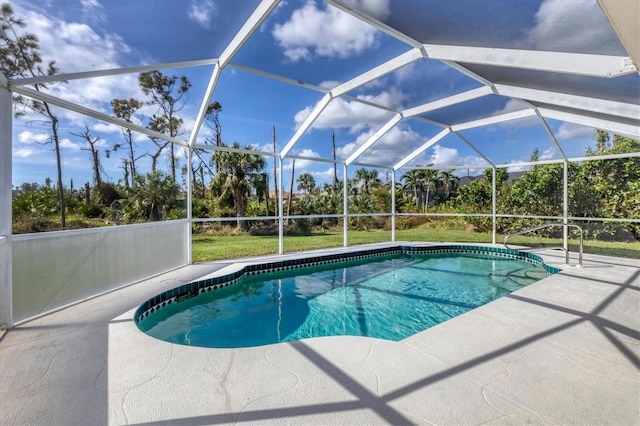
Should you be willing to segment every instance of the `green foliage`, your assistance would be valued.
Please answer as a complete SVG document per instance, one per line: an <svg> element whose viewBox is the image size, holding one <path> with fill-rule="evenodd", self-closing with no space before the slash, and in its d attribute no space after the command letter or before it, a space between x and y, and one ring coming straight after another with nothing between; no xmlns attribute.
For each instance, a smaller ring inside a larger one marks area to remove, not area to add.
<svg viewBox="0 0 640 426"><path fill-rule="evenodd" d="M137 219L148 219L154 221L160 221L163 217L169 215L170 208L176 206L176 200L179 190L178 185L174 182L172 177L164 174L158 171L155 171L147 174L136 176L135 186L131 191L131 195L124 208L126 216L129 221L134 221Z"/></svg>
<svg viewBox="0 0 640 426"><path fill-rule="evenodd" d="M105 213L102 206L95 204L91 204L89 205L82 205L78 208L78 212L82 215L87 218L101 218L105 216Z"/></svg>
<svg viewBox="0 0 640 426"><path fill-rule="evenodd" d="M297 179L298 184L297 186L297 190L302 190L306 194L310 193L316 189L316 183L314 177L309 173L302 173Z"/></svg>
<svg viewBox="0 0 640 426"><path fill-rule="evenodd" d="M215 151L213 158L219 169L210 185L213 192L218 194L224 204L230 207L234 207L237 217L246 216L247 202L251 192L254 175L259 174L264 170L266 163L265 159L261 155L255 154L245 154L227 151ZM240 149L240 144L236 142L230 147L234 149ZM238 220L237 225L238 229L242 227L242 222ZM250 146L247 146L243 149L250 150L254 149ZM222 143L221 146L227 146Z"/></svg>

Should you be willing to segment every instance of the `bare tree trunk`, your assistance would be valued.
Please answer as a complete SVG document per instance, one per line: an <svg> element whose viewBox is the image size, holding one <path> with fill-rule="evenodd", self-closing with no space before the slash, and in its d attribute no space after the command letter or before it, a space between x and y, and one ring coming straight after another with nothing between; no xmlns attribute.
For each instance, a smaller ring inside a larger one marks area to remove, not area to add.
<svg viewBox="0 0 640 426"><path fill-rule="evenodd" d="M94 183L97 187L101 187L102 183L100 171L101 167L100 163L99 152L95 145L99 141L99 137L92 139L90 131L88 127L89 126L85 126L85 132L77 134L72 132L71 134L81 137L86 140L89 145L89 148L79 148L82 150L89 151L91 152L92 166L94 173Z"/></svg>
<svg viewBox="0 0 640 426"><path fill-rule="evenodd" d="M129 161L125 158L123 158L122 161L123 161L124 179L124 183L126 188L129 188L129 166L130 168ZM133 175L131 180L133 181Z"/></svg>
<svg viewBox="0 0 640 426"><path fill-rule="evenodd" d="M51 117L52 131L55 147L56 158L57 168L57 182L61 216L61 226L63 229L66 228L66 209L64 195L64 191L62 179L61 157L60 152L60 146L58 132L58 119L49 112L49 116ZM48 105L46 105L47 111L49 111Z"/></svg>
<svg viewBox="0 0 640 426"><path fill-rule="evenodd" d="M90 189L90 185L88 181L87 183L86 181L84 189L85 191L85 204L90 206L91 202Z"/></svg>
<svg viewBox="0 0 640 426"><path fill-rule="evenodd" d="M149 154L152 160L151 169L152 167L152 172L155 172L156 170L157 165L157 161L162 152L170 142L166 141L165 142L164 144L160 144L154 140L154 142L158 148L158 150L153 154Z"/></svg>

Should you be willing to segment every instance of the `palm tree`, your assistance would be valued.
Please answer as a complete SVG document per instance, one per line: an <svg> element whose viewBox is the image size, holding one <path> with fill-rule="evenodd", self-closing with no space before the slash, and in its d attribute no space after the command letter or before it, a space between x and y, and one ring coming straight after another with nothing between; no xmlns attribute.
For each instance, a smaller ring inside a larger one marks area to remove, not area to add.
<svg viewBox="0 0 640 426"><path fill-rule="evenodd" d="M174 200L179 191L179 187L174 181L172 176L163 174L159 171L152 171L151 173L145 174L137 174L135 180L135 185L133 188L133 196L134 204L139 204L144 215L153 221L158 221L162 220L162 212L167 209Z"/></svg>
<svg viewBox="0 0 640 426"><path fill-rule="evenodd" d="M442 182L444 186L445 194L445 199L448 199L451 191L456 189L458 185L460 180L457 176L453 175L454 169L448 169L450 170L440 171L440 177Z"/></svg>
<svg viewBox="0 0 640 426"><path fill-rule="evenodd" d="M368 170L365 168L360 168L355 172L354 177L354 181L361 187L363 194L369 194L371 187L380 185L381 181L378 176L378 171L374 169Z"/></svg>
<svg viewBox="0 0 640 426"><path fill-rule="evenodd" d="M422 170L423 174L423 181L426 186L426 199L424 204L423 211L427 210L429 203L429 197L430 193L435 195L442 184L442 182L439 176L439 171L431 169Z"/></svg>
<svg viewBox="0 0 640 426"><path fill-rule="evenodd" d="M306 194L308 194L314 190L316 186L315 178L309 173L302 173L297 179L298 184L297 189L302 191Z"/></svg>
<svg viewBox="0 0 640 426"><path fill-rule="evenodd" d="M421 192L423 187L424 181L424 174L422 170L416 169L411 169L406 172L401 176L401 180L404 181L403 186L405 190L409 188L413 190L416 207L419 205L418 190L419 188Z"/></svg>
<svg viewBox="0 0 640 426"><path fill-rule="evenodd" d="M218 165L219 169L211 184L214 189L218 190L222 199L230 199L235 207L237 220L237 229L242 228L242 222L239 218L245 216L247 204L247 200L251 192L252 186L252 177L257 173L261 173L265 168L266 162L263 156L255 154L244 154L235 152L217 151L213 154L215 163ZM231 148L240 149L240 144L235 141ZM244 150L253 150L252 146L246 146ZM227 146L223 143L220 143L222 147Z"/></svg>

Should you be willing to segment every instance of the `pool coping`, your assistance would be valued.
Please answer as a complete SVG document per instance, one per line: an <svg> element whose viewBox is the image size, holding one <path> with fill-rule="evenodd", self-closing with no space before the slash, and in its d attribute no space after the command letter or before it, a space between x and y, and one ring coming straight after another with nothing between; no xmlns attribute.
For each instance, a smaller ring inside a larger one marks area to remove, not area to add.
<svg viewBox="0 0 640 426"><path fill-rule="evenodd" d="M191 282L160 293L142 303L134 314L134 320L137 324L165 308L187 300L204 293L235 285L245 276L253 276L265 273L288 271L308 267L327 265L340 262L369 259L396 254L450 254L460 253L465 254L488 255L503 258L523 260L541 267L550 274L555 274L562 269L546 264L541 257L531 252L497 247L490 247L479 245L453 244L414 245L406 243L379 248L374 248L330 254L312 254L299 258L273 261L253 262L240 262Z"/></svg>

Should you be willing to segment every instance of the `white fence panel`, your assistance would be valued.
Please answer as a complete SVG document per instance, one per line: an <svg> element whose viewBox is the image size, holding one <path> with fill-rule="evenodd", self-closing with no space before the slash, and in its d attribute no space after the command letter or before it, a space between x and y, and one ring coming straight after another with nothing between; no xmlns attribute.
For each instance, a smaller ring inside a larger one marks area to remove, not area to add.
<svg viewBox="0 0 640 426"><path fill-rule="evenodd" d="M110 290L186 265L188 260L187 245L190 228L189 221L182 220L133 225L12 236L13 254L13 321L18 322Z"/></svg>

